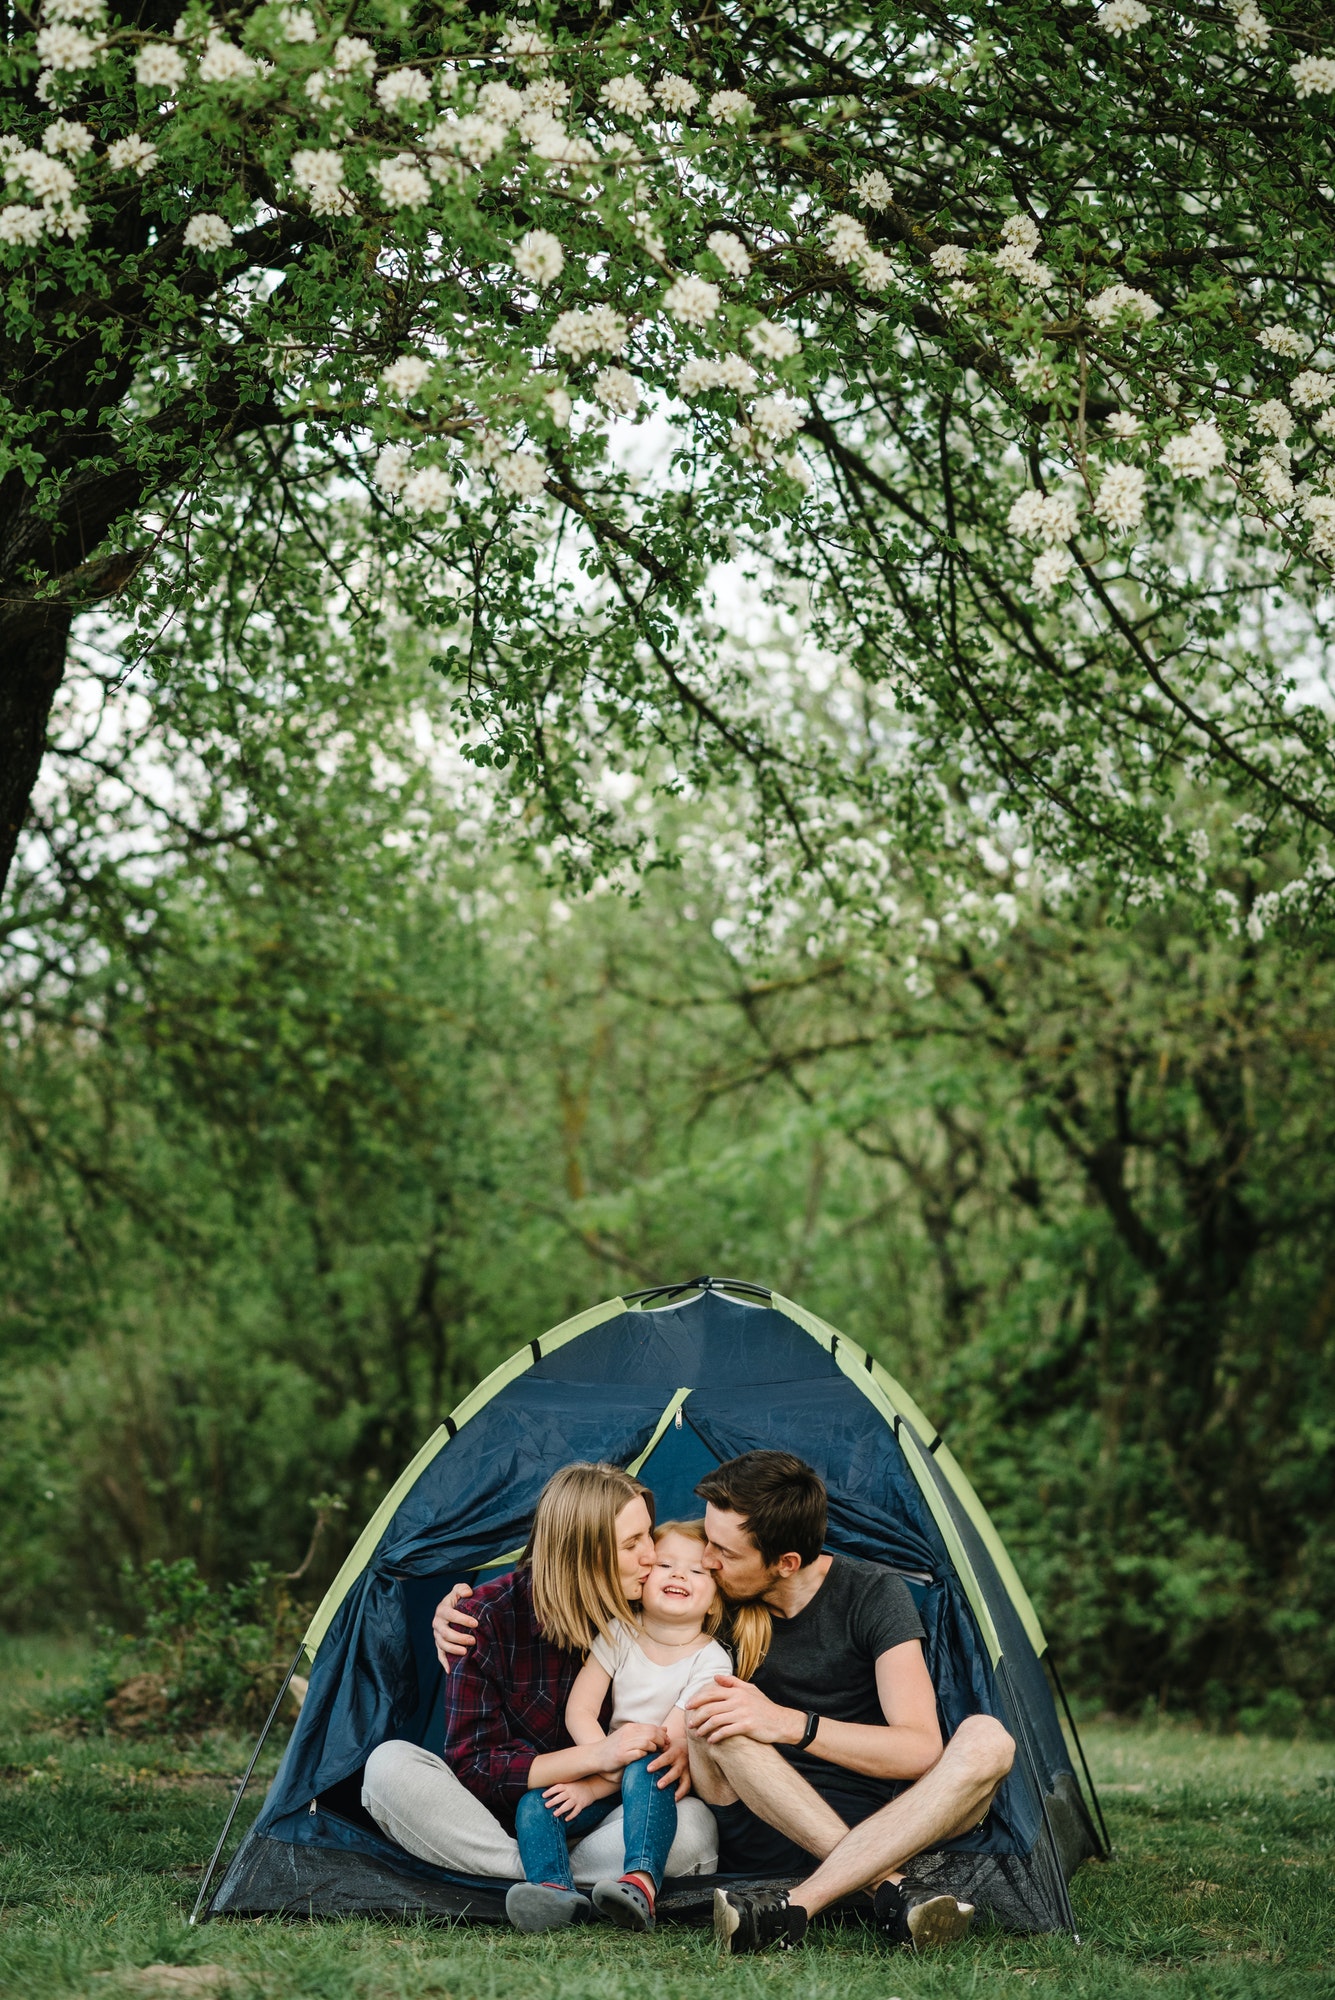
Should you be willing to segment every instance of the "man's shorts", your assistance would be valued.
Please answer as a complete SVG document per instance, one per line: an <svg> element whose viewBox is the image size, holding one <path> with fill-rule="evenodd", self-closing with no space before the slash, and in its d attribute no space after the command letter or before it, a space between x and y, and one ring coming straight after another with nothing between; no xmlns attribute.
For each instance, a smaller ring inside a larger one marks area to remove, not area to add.
<svg viewBox="0 0 1335 2000"><path fill-rule="evenodd" d="M818 1864L815 1856L763 1820L741 1802L711 1808L719 1831L718 1873L752 1876L805 1877ZM880 1797L861 1790L844 1792L834 1783L820 1786L820 1795L850 1828L864 1821L909 1787L887 1782Z"/></svg>

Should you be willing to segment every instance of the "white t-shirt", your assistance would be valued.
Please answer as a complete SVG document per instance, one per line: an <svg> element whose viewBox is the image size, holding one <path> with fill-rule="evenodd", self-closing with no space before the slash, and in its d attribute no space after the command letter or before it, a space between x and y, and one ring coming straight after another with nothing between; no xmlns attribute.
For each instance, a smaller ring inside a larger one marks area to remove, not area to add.
<svg viewBox="0 0 1335 2000"><path fill-rule="evenodd" d="M651 1660L643 1650L637 1633L623 1624L616 1627L611 1642L598 1635L591 1649L591 1655L611 1677L613 1706L610 1726L613 1730L630 1721L662 1726L674 1706L684 1708L692 1696L719 1673L732 1673L733 1663L725 1648L714 1640L664 1666Z"/></svg>

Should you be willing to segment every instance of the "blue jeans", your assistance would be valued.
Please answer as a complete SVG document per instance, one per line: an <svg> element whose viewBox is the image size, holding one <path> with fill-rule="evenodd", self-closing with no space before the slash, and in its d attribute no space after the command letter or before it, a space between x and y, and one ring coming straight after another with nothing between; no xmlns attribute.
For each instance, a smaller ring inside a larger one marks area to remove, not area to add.
<svg viewBox="0 0 1335 2000"><path fill-rule="evenodd" d="M624 1807L624 1873L643 1873L659 1886L676 1833L677 1813L672 1786L659 1790L659 1774L649 1774L647 1756L624 1768L619 1800L615 1793L588 1806L571 1820L560 1820L545 1803L541 1788L527 1791L516 1809L516 1835L526 1881L574 1889L568 1846L590 1832L620 1804Z"/></svg>

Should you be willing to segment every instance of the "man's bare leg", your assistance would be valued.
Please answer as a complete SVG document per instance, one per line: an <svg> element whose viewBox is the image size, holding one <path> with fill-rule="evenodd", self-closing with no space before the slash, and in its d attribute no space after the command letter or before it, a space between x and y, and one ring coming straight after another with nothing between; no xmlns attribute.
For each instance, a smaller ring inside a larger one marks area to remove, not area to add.
<svg viewBox="0 0 1335 2000"><path fill-rule="evenodd" d="M726 1805L740 1799L758 1816L822 1861L850 1836L846 1823L791 1766L774 1747L740 1735L711 1746L691 1737L688 1745L693 1789L709 1804Z"/></svg>
<svg viewBox="0 0 1335 2000"><path fill-rule="evenodd" d="M979 1823L1013 1761L1015 1743L996 1718L979 1715L967 1718L954 1733L934 1768L897 1798L844 1835L809 1878L790 1893L789 1902L812 1916L844 1896L897 1877L913 1858ZM805 1792L811 1790L799 1779L795 1780ZM794 1832L804 1846L809 1841Z"/></svg>

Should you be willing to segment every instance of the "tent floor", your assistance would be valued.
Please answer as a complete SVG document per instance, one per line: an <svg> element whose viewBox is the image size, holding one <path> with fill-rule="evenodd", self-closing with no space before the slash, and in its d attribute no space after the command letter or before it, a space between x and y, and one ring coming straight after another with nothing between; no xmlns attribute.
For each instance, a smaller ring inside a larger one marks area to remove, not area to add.
<svg viewBox="0 0 1335 2000"><path fill-rule="evenodd" d="M376 1917L396 1922L460 1922L505 1925L505 1882L459 1877L417 1863L402 1871L385 1859L362 1852L278 1840L250 1834L205 1917L274 1915L295 1918ZM913 1873L971 1900L1006 1927L1027 1933L1062 1927L1050 1904L1036 1896L1029 1865L1014 1858L940 1854L920 1857ZM793 1887L796 1879L715 1874L667 1879L660 1893L657 1910L664 1921L707 1927L712 1921L714 1888L743 1886L755 1890ZM856 1920L869 1914L864 1900L837 1905L828 1916Z"/></svg>

